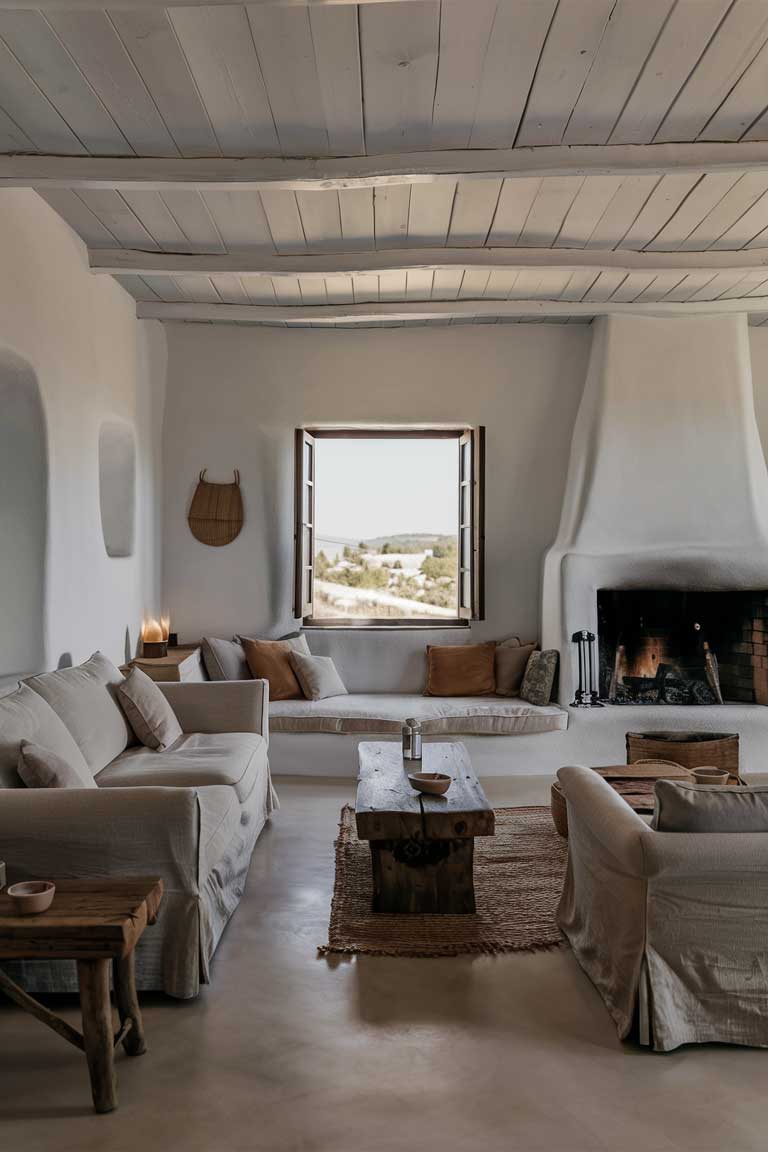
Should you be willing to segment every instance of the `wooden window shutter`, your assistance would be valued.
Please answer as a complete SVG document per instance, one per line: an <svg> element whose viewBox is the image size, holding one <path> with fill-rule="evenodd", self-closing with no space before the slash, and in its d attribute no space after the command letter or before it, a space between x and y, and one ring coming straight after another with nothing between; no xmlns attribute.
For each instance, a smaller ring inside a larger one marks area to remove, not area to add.
<svg viewBox="0 0 768 1152"><path fill-rule="evenodd" d="M295 560L294 615L300 618L311 616L313 611L315 531L315 438L303 429L296 429L295 440Z"/></svg>
<svg viewBox="0 0 768 1152"><path fill-rule="evenodd" d="M484 561L485 539L484 513L485 465L485 427L466 430L459 439L459 540L458 605L460 619L484 620Z"/></svg>

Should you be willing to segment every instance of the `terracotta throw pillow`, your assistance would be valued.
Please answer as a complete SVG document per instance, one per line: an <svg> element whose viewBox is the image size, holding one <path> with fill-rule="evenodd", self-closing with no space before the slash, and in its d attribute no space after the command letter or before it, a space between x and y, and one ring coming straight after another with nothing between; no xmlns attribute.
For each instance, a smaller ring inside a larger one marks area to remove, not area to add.
<svg viewBox="0 0 768 1152"><path fill-rule="evenodd" d="M507 697L519 696L525 672L530 657L536 648L536 643L513 646L506 643L498 644L495 651L495 664L496 694Z"/></svg>
<svg viewBox="0 0 768 1152"><path fill-rule="evenodd" d="M294 649L290 641L268 641L256 640L243 637L241 639L247 662L253 677L259 679L266 679L269 683L269 700L274 701L303 698L303 694L298 680L291 665L290 656Z"/></svg>
<svg viewBox="0 0 768 1152"><path fill-rule="evenodd" d="M470 645L442 646L427 646L427 678L425 694L435 696L466 696L487 695L495 693L495 680L494 663L496 648L495 642Z"/></svg>

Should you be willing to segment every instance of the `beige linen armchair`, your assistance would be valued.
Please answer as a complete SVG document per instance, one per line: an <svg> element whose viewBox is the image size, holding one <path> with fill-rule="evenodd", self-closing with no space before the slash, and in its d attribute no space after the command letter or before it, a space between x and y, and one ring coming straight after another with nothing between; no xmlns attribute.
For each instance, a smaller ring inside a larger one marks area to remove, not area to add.
<svg viewBox="0 0 768 1152"><path fill-rule="evenodd" d="M557 772L568 806L569 850L566 879L557 918L581 966L600 993L623 1039L636 1027L639 1042L665 1052L686 1043L715 1041L768 1047L768 833L682 833L653 831L597 773L586 768L566 767Z"/></svg>

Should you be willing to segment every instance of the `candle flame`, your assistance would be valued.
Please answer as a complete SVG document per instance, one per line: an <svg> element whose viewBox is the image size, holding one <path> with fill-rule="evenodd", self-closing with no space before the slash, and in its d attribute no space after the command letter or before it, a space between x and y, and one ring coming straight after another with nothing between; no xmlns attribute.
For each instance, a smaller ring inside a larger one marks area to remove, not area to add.
<svg viewBox="0 0 768 1152"><path fill-rule="evenodd" d="M142 624L141 637L143 642L157 643L163 641L163 630L160 622L153 618L149 618L144 620Z"/></svg>

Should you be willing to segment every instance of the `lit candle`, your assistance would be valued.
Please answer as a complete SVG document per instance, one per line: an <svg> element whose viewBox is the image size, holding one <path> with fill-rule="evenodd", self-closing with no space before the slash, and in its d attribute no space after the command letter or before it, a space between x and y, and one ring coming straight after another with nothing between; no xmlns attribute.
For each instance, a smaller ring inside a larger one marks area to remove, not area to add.
<svg viewBox="0 0 768 1152"><path fill-rule="evenodd" d="M162 625L155 618L149 618L143 622L141 635L142 641L150 643L158 643L164 641Z"/></svg>
<svg viewBox="0 0 768 1152"><path fill-rule="evenodd" d="M162 634L161 639L166 642L168 642L170 630L170 620L169 616L165 615L161 617L160 625Z"/></svg>

